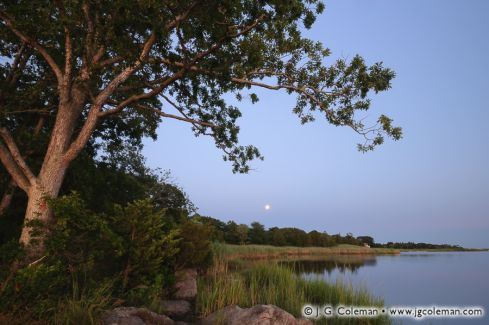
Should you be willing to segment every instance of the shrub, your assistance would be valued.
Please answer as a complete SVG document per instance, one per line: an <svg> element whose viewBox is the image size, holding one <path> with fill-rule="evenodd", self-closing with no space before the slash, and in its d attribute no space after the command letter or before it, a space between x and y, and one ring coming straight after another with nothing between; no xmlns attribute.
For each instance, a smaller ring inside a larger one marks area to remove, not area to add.
<svg viewBox="0 0 489 325"><path fill-rule="evenodd" d="M180 267L196 267L204 269L212 263L212 250L211 243L209 239L213 229L208 225L203 224L192 219L188 219L179 226L180 235L181 239L180 244L180 251L177 257L177 265Z"/></svg>
<svg viewBox="0 0 489 325"><path fill-rule="evenodd" d="M3 292L0 296L0 311L6 314L30 314L35 319L54 321L66 324L83 313L87 319L83 323L91 324L102 307L107 306L114 296L121 302L149 305L157 299L164 296L165 290L172 282L179 239L177 230L166 227L166 210L155 210L150 200L135 201L124 207L115 206L113 215L108 216L102 213L96 213L88 209L78 194L74 193L49 202L56 216L56 223L45 226L51 235L46 241L46 255L36 264L19 269L15 274L6 270L0 273L0 281ZM5 266L19 255L13 242L0 250L0 262ZM12 253L8 253L8 248L12 249Z"/></svg>

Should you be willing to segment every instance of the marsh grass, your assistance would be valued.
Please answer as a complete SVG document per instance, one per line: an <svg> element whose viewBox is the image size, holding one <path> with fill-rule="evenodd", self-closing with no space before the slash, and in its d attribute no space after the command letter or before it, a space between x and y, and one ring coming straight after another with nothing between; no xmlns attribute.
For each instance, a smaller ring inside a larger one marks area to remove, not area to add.
<svg viewBox="0 0 489 325"><path fill-rule="evenodd" d="M303 247L281 246L282 247L265 245L233 245L229 244L215 243L213 247L214 254L228 260L239 259L249 259L254 260L274 258L296 257L311 256L349 255L399 255L401 250L384 248L368 248L352 245L340 245L332 247Z"/></svg>
<svg viewBox="0 0 489 325"><path fill-rule="evenodd" d="M198 289L197 308L202 317L230 305L238 305L242 307L248 307L258 304L273 304L289 312L295 316L300 318L302 306L307 303L321 305L329 304L334 305L339 304L361 306L383 306L383 300L372 296L364 289L354 289L352 286L339 281L335 283L328 283L319 279L306 279L296 274L291 268L273 262L259 263L240 271L230 271L228 262L221 257L216 258L214 266L209 269L205 277L199 278ZM319 319L316 324L389 324L388 318L381 317L365 319Z"/></svg>
<svg viewBox="0 0 489 325"><path fill-rule="evenodd" d="M81 290L77 282L73 282L72 295L59 301L57 310L54 316L54 325L95 325L102 324L100 317L103 312L114 306L113 302L112 293L113 284L110 282L103 283L97 288L89 290Z"/></svg>

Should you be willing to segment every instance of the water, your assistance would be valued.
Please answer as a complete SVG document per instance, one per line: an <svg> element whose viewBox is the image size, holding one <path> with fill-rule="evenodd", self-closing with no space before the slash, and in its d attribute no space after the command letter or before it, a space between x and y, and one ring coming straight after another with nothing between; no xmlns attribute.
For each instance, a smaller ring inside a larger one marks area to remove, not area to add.
<svg viewBox="0 0 489 325"><path fill-rule="evenodd" d="M326 260L295 261L294 266L300 268L303 276L309 278L321 277L330 282L334 282L338 279L351 284L355 287L366 287L370 293L383 298L386 306L481 306L485 309L485 316L481 318L434 319L412 320L405 318L396 318L393 323L398 324L401 319L403 324L489 324L489 252L409 252L396 256L342 256L332 257Z"/></svg>

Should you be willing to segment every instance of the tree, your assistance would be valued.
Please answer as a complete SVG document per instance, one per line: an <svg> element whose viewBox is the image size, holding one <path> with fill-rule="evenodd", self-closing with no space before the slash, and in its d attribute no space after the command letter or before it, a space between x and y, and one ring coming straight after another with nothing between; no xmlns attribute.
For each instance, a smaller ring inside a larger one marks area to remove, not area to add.
<svg viewBox="0 0 489 325"><path fill-rule="evenodd" d="M372 247L375 243L373 237L369 236L358 236L356 239L362 243L365 244L367 244Z"/></svg>
<svg viewBox="0 0 489 325"><path fill-rule="evenodd" d="M32 221L52 222L52 214L44 198L57 197L69 166L94 136L106 141L127 137L138 139L144 136L155 136L155 130L160 120L169 118L190 123L196 135L211 135L218 148L224 151L224 158L231 161L235 172L249 171L248 160L262 157L256 147L239 145L237 120L241 114L239 108L226 104L223 94L233 94L240 100L248 93L253 103L259 99L247 90L255 87L285 91L298 97L293 110L304 124L321 115L334 126L348 126L366 139L358 148L363 151L372 149L383 142L385 135L397 140L401 137L401 129L392 125L388 117L381 115L375 125L367 127L355 113L368 110L370 105L369 93L387 90L395 73L378 63L368 66L360 56L355 56L350 62L340 59L330 66L324 66L323 61L330 53L321 44L302 37L300 27L310 28L317 16L325 7L319 0L267 1L198 1L121 1L35 1L15 0L0 3L0 49L3 57L1 67L2 94L0 100L2 111L0 130L0 160L12 179L29 196L20 242L27 246L32 243L31 226ZM40 166L32 165L25 156L26 147L32 142L22 138L22 134L30 134L39 121L45 140ZM43 247L29 248L31 257L42 255Z"/></svg>
<svg viewBox="0 0 489 325"><path fill-rule="evenodd" d="M255 244L264 244L266 241L266 231L264 225L258 222L252 222L250 227L248 236L249 238L250 243Z"/></svg>
<svg viewBox="0 0 489 325"><path fill-rule="evenodd" d="M233 244L240 244L240 234L238 228L239 227L237 223L233 221L228 221L224 229L224 239L226 243Z"/></svg>
<svg viewBox="0 0 489 325"><path fill-rule="evenodd" d="M249 230L248 226L245 224L239 224L237 227L237 231L239 238L239 244L243 245L247 243Z"/></svg>

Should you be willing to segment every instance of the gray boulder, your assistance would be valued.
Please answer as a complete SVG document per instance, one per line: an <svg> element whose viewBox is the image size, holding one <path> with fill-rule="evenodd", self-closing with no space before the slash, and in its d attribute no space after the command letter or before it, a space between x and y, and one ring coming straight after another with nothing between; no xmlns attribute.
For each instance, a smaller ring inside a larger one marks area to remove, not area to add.
<svg viewBox="0 0 489 325"><path fill-rule="evenodd" d="M104 325L173 325L177 324L173 320L166 316L157 314L144 308L128 307L120 307L106 313L104 319Z"/></svg>
<svg viewBox="0 0 489 325"><path fill-rule="evenodd" d="M176 320L187 320L193 317L193 309L191 303L185 300L163 300L160 302L160 306L164 314Z"/></svg>
<svg viewBox="0 0 489 325"><path fill-rule="evenodd" d="M201 320L200 325L210 325L214 324L229 325L245 325L243 324L252 325L313 325L312 321L304 319L297 319L292 315L276 306L272 305L256 305L250 308L241 308L235 305L227 306L227 307L212 314Z"/></svg>
<svg viewBox="0 0 489 325"><path fill-rule="evenodd" d="M193 269L184 269L176 273L176 277L175 292L174 297L177 299L190 300L194 300L197 294L197 271Z"/></svg>

